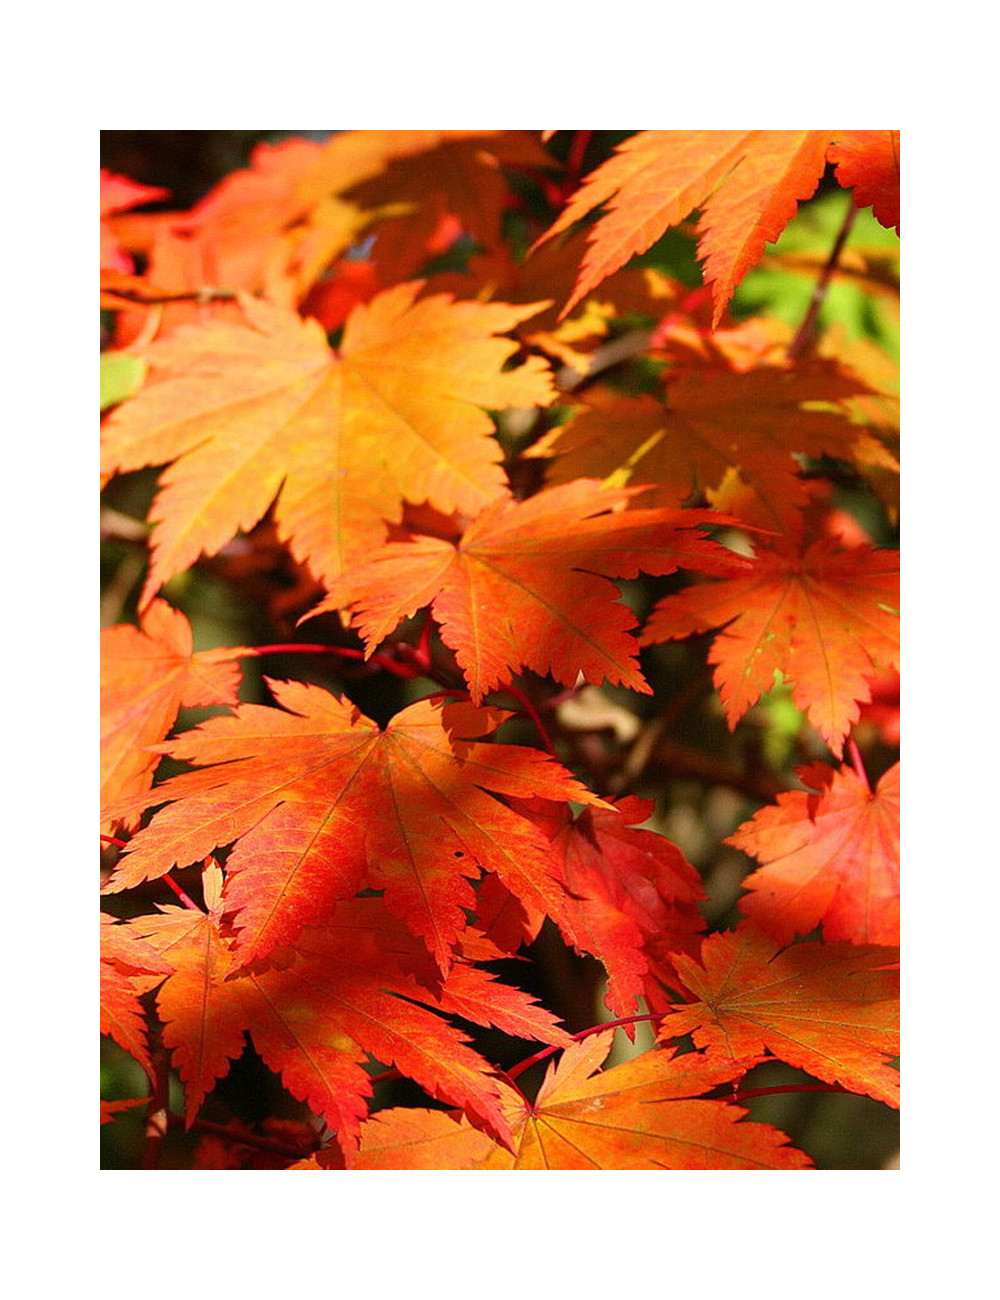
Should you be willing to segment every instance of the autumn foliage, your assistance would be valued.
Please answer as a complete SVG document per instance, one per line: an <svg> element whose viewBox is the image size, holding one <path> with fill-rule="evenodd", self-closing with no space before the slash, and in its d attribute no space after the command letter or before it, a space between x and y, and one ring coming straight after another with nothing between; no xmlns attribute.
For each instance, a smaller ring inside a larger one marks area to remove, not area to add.
<svg viewBox="0 0 1000 1300"><path fill-rule="evenodd" d="M899 788L898 435L895 347L900 133L891 131L355 132L262 144L188 211L172 206L168 188L101 171L103 631L101 635L102 1030L110 1081L101 1123L136 1127L135 1163L153 1167L325 1169L801 1169L823 1162L753 1106L767 1089L852 1094L887 1112L898 1107ZM268 1113L240 1111L233 1077L254 1068L270 1079ZM704 824L687 845L674 842L686 819Z"/></svg>

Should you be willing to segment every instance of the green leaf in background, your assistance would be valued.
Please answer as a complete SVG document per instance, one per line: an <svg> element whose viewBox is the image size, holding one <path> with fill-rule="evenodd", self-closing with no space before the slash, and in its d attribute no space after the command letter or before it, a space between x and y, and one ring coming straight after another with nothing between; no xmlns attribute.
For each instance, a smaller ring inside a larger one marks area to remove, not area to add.
<svg viewBox="0 0 1000 1300"><path fill-rule="evenodd" d="M101 411L118 404L135 393L143 383L148 368L145 360L120 352L109 351L101 354L100 361L100 383Z"/></svg>
<svg viewBox="0 0 1000 1300"><path fill-rule="evenodd" d="M898 284L899 268L899 238L894 231L881 227L868 208L858 210L818 318L822 329L838 320L849 337L870 339L897 361L899 353ZM735 315L767 313L797 328L808 310L810 299L837 238L852 199L843 191L831 193L803 206L775 244L768 245L762 263L747 274L734 299Z"/></svg>

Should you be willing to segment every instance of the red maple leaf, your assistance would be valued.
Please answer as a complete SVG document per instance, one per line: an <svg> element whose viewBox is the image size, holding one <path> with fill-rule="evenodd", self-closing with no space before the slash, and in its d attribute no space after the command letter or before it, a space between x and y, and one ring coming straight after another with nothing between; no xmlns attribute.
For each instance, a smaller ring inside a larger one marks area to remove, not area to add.
<svg viewBox="0 0 1000 1300"><path fill-rule="evenodd" d="M820 131L643 131L621 143L612 157L588 177L543 239L549 239L604 203L608 209L589 235L590 247L574 291L563 313L635 254L646 251L669 227L678 224L694 209L701 208L699 258L705 262L705 279L712 285L716 308L713 325L717 325L735 288L747 270L758 261L767 242L776 240L797 209L797 203L812 196L821 177L832 133Z"/></svg>
<svg viewBox="0 0 1000 1300"><path fill-rule="evenodd" d="M825 939L888 945L899 944L900 771L898 762L884 774L874 790L851 768L834 769L819 762L797 773L810 792L791 791L778 795L776 805L764 807L724 841L765 863L742 882L750 894L739 901L740 910L783 944L810 931L822 921Z"/></svg>
<svg viewBox="0 0 1000 1300"><path fill-rule="evenodd" d="M885 227L894 227L898 235L900 228L900 131L841 131L828 152L828 160L835 165L836 178L841 185L854 190L854 203L860 208L871 206L876 219Z"/></svg>
<svg viewBox="0 0 1000 1300"><path fill-rule="evenodd" d="M270 681L281 709L241 704L231 717L213 718L160 749L201 767L156 786L145 803L170 802L134 837L104 889L108 892L129 888L236 842L227 860L226 906L238 930L237 956L243 965L259 962L294 939L303 925L326 921L337 900L351 898L363 887L384 889L387 908L421 936L444 970L476 904L471 883L482 869L497 872L512 893L547 913L559 915L566 895L556 877L557 864L542 831L491 795L602 802L546 754L527 747L478 742L510 714L465 704L420 701L397 714L383 730L348 703L313 685Z"/></svg>
<svg viewBox="0 0 1000 1300"><path fill-rule="evenodd" d="M148 186L101 168L100 173L100 242L101 269L127 276L134 270L133 260L119 242L106 218L114 214L144 204L169 197L169 191L159 187Z"/></svg>
<svg viewBox="0 0 1000 1300"><path fill-rule="evenodd" d="M364 932L363 926L303 931L285 967L258 974L236 972L222 928L221 872L213 866L205 872L207 914L196 908L163 906L160 915L139 917L130 923L138 934L150 941L172 969L156 996L165 1036L185 1088L187 1121L190 1126L208 1093L242 1051L246 1032L263 1061L280 1075L289 1091L327 1121L347 1159L355 1153L360 1122L367 1114L373 1085L365 1065L371 1057L417 1081L429 1094L456 1107L502 1142L511 1140L492 1067L467 1045L468 1039L438 1014L449 987L446 979L442 994L424 988ZM521 1029L531 1020L531 999L509 988L499 1004L501 1019L518 997ZM533 1031L545 1041L567 1041L544 1012L537 1013Z"/></svg>
<svg viewBox="0 0 1000 1300"><path fill-rule="evenodd" d="M650 690L638 666L632 616L605 575L632 579L642 572L664 576L685 567L712 573L734 572L745 562L696 531L723 518L709 511L667 509L623 510L637 489L609 490L594 480L582 479L541 492L525 501L497 500L469 524L459 540L414 534L389 544L330 586L328 597L307 616L348 607L370 654L401 620L429 604L445 643L454 650L476 702L523 667L573 686L579 674L592 683L608 680L648 694Z"/></svg>
<svg viewBox="0 0 1000 1300"><path fill-rule="evenodd" d="M705 922L695 904L705 896L700 876L676 846L657 833L636 827L653 813L654 802L627 796L611 808L586 808L574 819L566 807L538 800L517 806L544 828L561 863L561 874L570 895L562 923L565 938L579 951L590 953L604 964L608 974L607 1005L617 1018L634 1014L643 995L653 1009L667 1006L661 981L669 981L672 970L667 954L683 950L696 956Z"/></svg>

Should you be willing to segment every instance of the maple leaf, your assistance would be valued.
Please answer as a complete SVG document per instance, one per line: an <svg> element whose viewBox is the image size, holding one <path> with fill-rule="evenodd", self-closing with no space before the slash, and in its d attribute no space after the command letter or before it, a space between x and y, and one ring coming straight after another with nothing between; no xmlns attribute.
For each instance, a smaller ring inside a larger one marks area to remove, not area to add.
<svg viewBox="0 0 1000 1300"><path fill-rule="evenodd" d="M332 352L319 325L264 301L242 298L245 325L222 321L184 327L145 350L152 372L145 388L114 411L103 426L103 472L117 472L170 462L150 512L153 528L151 568L140 600L145 604L164 581L258 522L273 502L280 537L320 580L333 580L345 562L383 541L387 521L399 520L403 500L426 501L442 512L476 512L506 490L493 423L482 407L546 405L554 396L549 371L538 357L506 373L502 371L518 345L498 336L532 315L536 308L453 301L445 295L417 300L420 283L399 285L356 307L348 319L339 352Z"/></svg>
<svg viewBox="0 0 1000 1300"><path fill-rule="evenodd" d="M133 207L169 197L169 191L158 187L148 186L101 168L100 173L100 209L101 269L128 275L133 269L133 262L116 237L110 225L104 218Z"/></svg>
<svg viewBox="0 0 1000 1300"><path fill-rule="evenodd" d="M100 1099L100 1126L116 1121L119 1113L150 1103L151 1097L147 1096L140 1098L129 1098L111 1101Z"/></svg>
<svg viewBox="0 0 1000 1300"><path fill-rule="evenodd" d="M384 214L361 209L328 195L303 223L281 224L279 207L268 208L260 226L252 221L201 220L194 214L172 216L149 231L145 275L131 284L101 280L107 305L126 307L115 324L115 337L122 347L143 321L143 304L154 304L158 310L157 334L165 337L183 325L227 318L238 324L242 318L234 296L239 290L290 309L300 307L325 270L347 253Z"/></svg>
<svg viewBox="0 0 1000 1300"><path fill-rule="evenodd" d="M337 144L298 139L259 144L251 154L249 167L228 174L191 211L160 233L150 255L149 276L159 283L194 290L206 284L220 284L254 293L291 308L301 301L323 270L356 240L378 213L363 210L340 197L345 186L385 163L385 141L371 140L369 149L341 135ZM170 324L176 326L189 312L170 307Z"/></svg>
<svg viewBox="0 0 1000 1300"><path fill-rule="evenodd" d="M121 819L116 816L116 806L149 790L161 754L151 747L162 741L173 725L180 707L235 704L241 675L237 659L251 651L241 646L194 652L191 626L182 612L157 599L142 612L140 628L124 624L102 630L100 646L101 694L101 791L102 826L110 827Z"/></svg>
<svg viewBox="0 0 1000 1300"><path fill-rule="evenodd" d="M838 758L843 754L843 742L859 715L858 703L870 701L869 681L877 676L880 666L899 666L899 554L862 545L843 551L834 539L822 538L799 550L779 540L771 547L761 542L750 573L685 589L658 602L638 640L642 646L675 639L726 625L714 640L709 658L731 730L749 707L773 687L777 671L791 684L792 696Z"/></svg>
<svg viewBox="0 0 1000 1300"><path fill-rule="evenodd" d="M700 876L676 846L662 836L635 826L653 813L653 801L626 796L612 808L586 808L574 820L566 807L537 800L517 806L545 829L561 862L561 874L570 895L562 920L565 936L578 951L590 953L604 964L608 974L607 1006L617 1018L633 1015L643 994L651 1005L664 1005L660 979L669 977L668 951L698 951L705 921L694 904L705 897Z"/></svg>
<svg viewBox="0 0 1000 1300"><path fill-rule="evenodd" d="M492 961L508 955L474 930L463 935L457 947L457 959L442 984L439 970L430 959L426 947L405 925L386 911L382 898L366 897L340 902L330 921L323 928L324 934L360 959L389 958L434 994L437 1009L481 1026L496 1028L509 1036L566 1046L572 1041L550 1013L520 989L499 982L496 975L473 963Z"/></svg>
<svg viewBox="0 0 1000 1300"><path fill-rule="evenodd" d="M761 365L749 371L734 362L717 344L706 340L704 357L683 359L667 374L663 395L627 395L604 389L594 389L569 421L553 430L532 449L531 456L555 456L545 475L548 483L563 483L584 476L600 477L617 487L629 483L655 484L655 504L679 504L696 492L719 488L729 468L738 466L742 477L768 509L768 526L784 528L804 502L804 491L797 479L795 454L849 456L861 433L842 403L871 391L868 385L835 360L810 358L795 364Z"/></svg>
<svg viewBox="0 0 1000 1300"><path fill-rule="evenodd" d="M597 481L583 479L540 492L526 501L497 500L470 523L459 541L411 533L406 540L391 542L329 587L327 597L306 618L328 610L348 608L370 654L401 620L429 604L444 642L454 650L476 703L523 667L572 686L580 673L590 682L610 681L647 694L651 692L638 666L631 611L616 600L617 590L607 577L634 578L641 572L665 576L683 567L718 573L739 570L744 560L702 536L696 529L723 519L710 511L658 509L623 511L637 489L607 490Z"/></svg>
<svg viewBox="0 0 1000 1300"><path fill-rule="evenodd" d="M499 132L358 131L340 132L324 143L296 138L260 144L252 151L249 166L226 175L188 214L175 214L155 228L147 248L147 279L161 293L193 293L215 284L260 295L288 307L300 306L325 270L374 223L413 209L409 194L398 188L390 192L387 204L361 207L346 195L377 176L395 159L418 156L418 169L431 172L440 164L439 151L473 136L481 147ZM204 315L204 305L172 302L166 306L163 332ZM425 249L421 258L409 259L407 273L383 278L383 283L395 283L412 277L429 253ZM488 168L481 166L473 179L472 190L480 189ZM400 225L396 220L387 232L386 241L394 244ZM227 309L215 307L212 314L225 315Z"/></svg>
<svg viewBox="0 0 1000 1300"><path fill-rule="evenodd" d="M100 1005L100 1033L110 1037L140 1064L152 1081L153 1069L147 1042L145 1012L139 997L154 987L170 969L152 946L142 940L125 925L119 925L109 914L101 912Z"/></svg>
<svg viewBox="0 0 1000 1300"><path fill-rule="evenodd" d="M384 282L393 283L421 274L430 256L441 253L461 233L485 250L494 250L502 243L502 222L510 188L502 166L549 168L553 160L529 131L389 133L396 151L379 174L347 189L346 196L366 210L387 210L390 205L408 205L412 211L389 216L374 232L373 259ZM423 136L421 151L399 149L398 135ZM434 246L442 229L451 233L442 246Z"/></svg>
<svg viewBox="0 0 1000 1300"><path fill-rule="evenodd" d="M174 967L157 994L157 1006L164 1025L163 1035L185 1085L187 1122L190 1127L207 1094L243 1050L244 1031L265 1063L279 1074L290 1092L328 1122L348 1160L355 1153L359 1128L373 1090L366 1064L369 1056L417 1081L431 1095L459 1108L503 1143L510 1137L492 1070L467 1044L467 1038L425 1005L438 1005L434 995L401 970L391 958L377 956L355 931L304 930L290 966L238 977L220 926L222 916L221 873L215 868L205 873L207 912L165 905L160 915L135 918L130 924Z"/></svg>
<svg viewBox="0 0 1000 1300"><path fill-rule="evenodd" d="M713 1056L735 1059L770 1051L774 1056L821 1079L899 1108L898 1073L887 1063L899 1054L898 972L887 968L898 961L898 948L809 941L787 948L748 921L732 932L713 934L703 942L700 964L682 954L673 958L677 971L697 1002L677 1007L661 1024L660 1039L674 1039L692 1032L695 1043Z"/></svg>
<svg viewBox="0 0 1000 1300"><path fill-rule="evenodd" d="M578 301L634 255L645 251L670 227L682 222L694 209L700 208L698 255L715 300L714 329L744 274L759 261L766 243L775 241L797 210L798 203L812 196L822 175L833 131L643 131L619 144L613 156L588 177L541 240L550 239L605 203L608 209L588 235L589 247L575 289L561 314L566 315Z"/></svg>
<svg viewBox="0 0 1000 1300"><path fill-rule="evenodd" d="M158 785L146 803L170 801L133 839L104 888L108 893L135 886L237 841L227 860L226 902L239 930L237 952L244 965L259 961L295 938L302 925L324 921L338 899L350 898L363 886L385 890L386 907L423 938L443 970L450 964L452 948L466 929L465 911L476 908L470 880L482 869L497 872L512 893L544 911L559 915L565 897L545 835L491 794L597 803L602 802L546 754L528 748L465 739L490 733L509 713L422 700L401 711L383 730L349 704L318 687L289 682L268 681L282 709L241 704L231 717L214 718L160 748L201 768Z"/></svg>
<svg viewBox="0 0 1000 1300"><path fill-rule="evenodd" d="M729 1102L692 1099L748 1069L747 1063L719 1063L694 1052L679 1057L670 1050L656 1049L594 1076L608 1053L615 1030L605 1030L567 1048L558 1064L550 1067L533 1104L505 1087L506 1111L515 1142L509 1150L495 1144L490 1156L476 1166L483 1169L794 1169L811 1167L809 1158L788 1144L786 1135L767 1124L741 1122L747 1112Z"/></svg>
<svg viewBox="0 0 1000 1300"><path fill-rule="evenodd" d="M448 1170L471 1169L489 1157L496 1144L484 1133L474 1128L457 1113L421 1108L391 1108L374 1113L361 1127L359 1153L352 1167L356 1169L425 1169ZM317 1160L309 1168L326 1167Z"/></svg>
<svg viewBox="0 0 1000 1300"><path fill-rule="evenodd" d="M820 762L798 772L810 792L791 791L778 795L776 805L764 807L724 841L766 863L742 882L751 895L740 899L740 910L783 944L809 931L822 921L825 940L888 945L899 944L899 861L900 771L898 762L885 773L874 790L851 768L834 769Z"/></svg>
<svg viewBox="0 0 1000 1300"><path fill-rule="evenodd" d="M439 151L470 140L479 148L497 147L507 132L483 131L362 130L338 132L325 142L294 138L273 143L263 142L254 147L248 167L231 172L191 211L189 225L194 229L240 230L243 234L282 229L307 219L332 195L344 195L381 174L390 164L419 155L436 161ZM387 196L394 201L401 197L398 188Z"/></svg>
<svg viewBox="0 0 1000 1300"><path fill-rule="evenodd" d="M900 228L900 133L896 131L846 131L837 133L835 142L829 149L828 158L835 166L836 178L841 185L854 190L853 198L857 208L872 206L875 218L885 227L894 227L898 235Z"/></svg>

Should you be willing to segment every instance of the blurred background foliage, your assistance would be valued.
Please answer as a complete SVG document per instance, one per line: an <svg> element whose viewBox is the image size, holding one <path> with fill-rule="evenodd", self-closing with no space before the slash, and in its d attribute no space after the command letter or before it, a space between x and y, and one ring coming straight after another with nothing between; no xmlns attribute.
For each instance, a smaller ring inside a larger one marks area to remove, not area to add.
<svg viewBox="0 0 1000 1300"><path fill-rule="evenodd" d="M588 778L620 771L623 748L643 755L627 791L655 801L655 815L645 824L676 843L702 875L708 897L703 909L711 929L735 925L742 881L755 864L722 841L781 789L798 788L795 767L830 755L780 683L730 733L712 684L704 637L643 649L640 664L655 693L647 698L606 686L589 699L607 712L607 732L587 735ZM269 534L266 521L255 530L255 548L241 555L239 542L170 582L163 594L191 620L196 650L229 644L265 644L295 639L294 621L281 621L309 580ZM172 197L145 210L188 209L231 171L247 166L254 146L290 138L326 139L329 131L204 131L102 131L100 166L139 182L168 189ZM784 1092L748 1101L752 1118L777 1125L824 1169L892 1168L899 1144L899 1115L867 1098L824 1092ZM769 315L798 328L851 201L828 171L818 190L736 292L732 316ZM857 213L819 320L877 346L892 363L898 361L898 239L864 211ZM267 1167L269 1133L281 1148L283 1126L307 1123L309 1113L287 1093L249 1045L209 1098L197 1133L171 1132L166 1166L186 1167L213 1126L241 1125L261 1139L256 1167ZM135 604L145 571L146 515L160 471L151 470L115 477L101 496L108 526L101 540L101 626L137 621ZM569 950L548 923L524 960L493 964L503 977L534 993L575 1032L607 1019L601 966ZM350 669L326 657L296 654L244 662L243 700L266 700L261 673L316 682L345 694L380 722L440 685L425 679L406 681L369 668ZM667 234L637 260L693 287L701 284L693 220ZM897 526L867 486L847 479L836 488L835 503L856 518L878 545L898 545ZM102 1168L139 1168L144 1140L142 1107L102 1127ZM101 1096L110 1100L144 1095L149 1085L140 1067L112 1041L101 1039ZM468 1025L478 1051L505 1068L532 1054L535 1047ZM105 908L122 916L176 899L159 881L102 901ZM872 785L898 757L898 749L872 724L860 734ZM624 599L641 618L678 580L667 578L622 584ZM778 1061L751 1071L744 1088L779 1087L815 1081ZM378 1082L375 1105L428 1104L424 1095L407 1080ZM601 163L630 131L595 131L587 145L583 175ZM355 644L334 617L310 621L307 640ZM110 406L136 377L116 365L101 380ZM619 1030L611 1064L648 1047L653 1039L642 1025L632 1045ZM531 724L515 718L498 736L502 740L537 744ZM222 709L182 710L175 730L183 729ZM548 146L556 160L565 158L573 133L559 132ZM541 1082L542 1065L518 1079L525 1091ZM198 873L193 869L177 877L198 898ZM172 1081L171 1109L184 1111L180 1084ZM527 242L516 220L509 233L515 246ZM528 185L521 196L544 207Z"/></svg>

